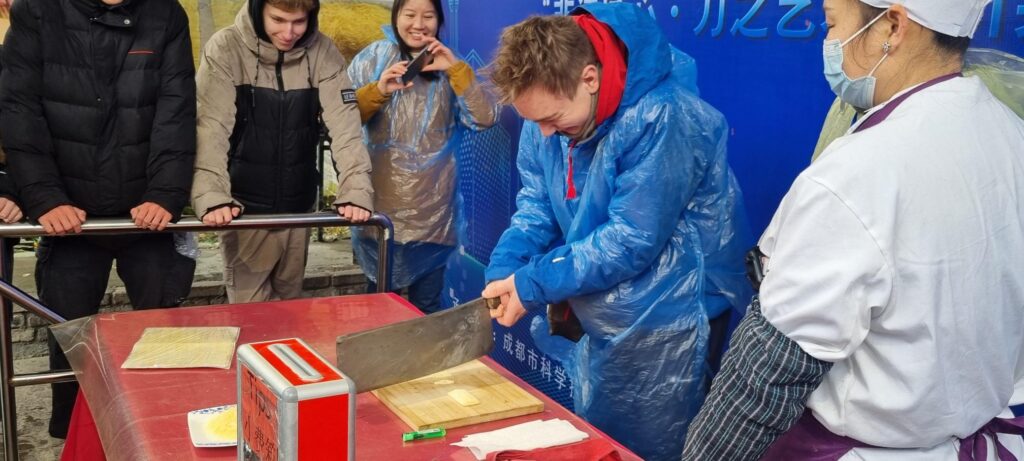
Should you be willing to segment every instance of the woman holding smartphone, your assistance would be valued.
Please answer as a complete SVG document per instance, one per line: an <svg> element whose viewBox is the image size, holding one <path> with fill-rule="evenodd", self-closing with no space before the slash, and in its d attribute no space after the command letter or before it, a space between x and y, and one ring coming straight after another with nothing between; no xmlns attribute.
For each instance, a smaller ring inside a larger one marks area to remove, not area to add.
<svg viewBox="0 0 1024 461"><path fill-rule="evenodd" d="M372 43L354 58L347 72L354 85L373 167L374 207L394 220L395 234L392 289L408 288L409 301L427 313L439 310L445 263L456 246L456 168L454 155L459 143L461 128L482 130L495 124L498 110L492 99L480 88L473 70L436 37L445 20L440 0L396 0L392 8L391 25L384 28L385 39ZM368 291L376 289L377 250L374 234L352 228L356 259L370 280ZM410 64L421 53L428 53L420 72L405 76Z"/></svg>

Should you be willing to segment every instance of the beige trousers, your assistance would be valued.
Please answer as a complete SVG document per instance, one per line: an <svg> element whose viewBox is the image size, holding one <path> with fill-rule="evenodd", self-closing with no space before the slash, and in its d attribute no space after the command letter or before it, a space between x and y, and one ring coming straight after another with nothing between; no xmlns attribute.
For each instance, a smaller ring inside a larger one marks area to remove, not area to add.
<svg viewBox="0 0 1024 461"><path fill-rule="evenodd" d="M241 303L293 299L301 297L305 266L307 261L310 229L276 229L274 230L253 230L225 231L220 234L222 254L225 266L224 271L224 282L229 303Z"/></svg>

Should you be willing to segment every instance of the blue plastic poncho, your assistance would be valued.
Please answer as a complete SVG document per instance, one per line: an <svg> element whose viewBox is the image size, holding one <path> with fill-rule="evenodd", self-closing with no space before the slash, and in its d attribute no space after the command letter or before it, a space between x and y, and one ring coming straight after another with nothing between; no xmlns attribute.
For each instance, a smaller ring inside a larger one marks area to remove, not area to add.
<svg viewBox="0 0 1024 461"><path fill-rule="evenodd" d="M432 81L418 75L412 88L397 91L365 125L365 136L373 170L372 179L375 192L374 208L392 219L395 229L392 290L407 287L425 275L444 266L455 247L458 216L457 208L455 152L459 145L461 128L482 130L495 124L498 113L497 106L475 81L460 95L455 94L445 72L437 72L438 78ZM356 89L375 82L386 69L402 59L391 26L383 26L385 39L372 43L354 57L348 69L348 74ZM376 282L377 252L375 231L353 227L353 246L356 259L366 275Z"/></svg>
<svg viewBox="0 0 1024 461"><path fill-rule="evenodd" d="M626 87L618 112L600 126L595 136L572 151L578 199L566 200L567 138L560 136L543 137L536 124L527 121L521 133L518 164L523 186L517 198L518 209L493 253L485 275L490 282L514 274L517 292L526 309L541 310L546 304L568 300L587 334L577 344L549 336L543 315L535 319L533 333L540 347L563 362L576 385L573 396L576 412L648 460L680 459L687 426L703 401L709 319L732 307L744 309L752 294L744 275L743 257L752 242L739 187L726 162L727 124L720 113L696 96L694 60L671 47L647 13L629 3L585 6L597 19L609 25L629 49Z"/></svg>

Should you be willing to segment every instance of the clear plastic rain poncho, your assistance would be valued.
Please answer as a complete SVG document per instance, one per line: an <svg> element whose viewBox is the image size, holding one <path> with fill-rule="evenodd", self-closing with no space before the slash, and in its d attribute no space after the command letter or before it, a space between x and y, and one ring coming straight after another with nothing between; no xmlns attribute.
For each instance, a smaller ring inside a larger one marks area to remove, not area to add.
<svg viewBox="0 0 1024 461"><path fill-rule="evenodd" d="M365 134L373 168L372 179L375 192L374 207L391 218L396 229L391 289L406 288L424 275L444 266L455 247L458 223L455 152L459 145L461 128L480 130L494 125L499 112L496 105L476 81L461 95L456 95L444 72L437 72L437 78L431 81L419 75L411 88L396 91L365 126ZM370 44L351 61L348 73L356 89L377 81L384 70L402 59L390 24L383 28L386 38ZM353 227L353 248L358 262L366 275L376 282L377 252L375 231Z"/></svg>
<svg viewBox="0 0 1024 461"><path fill-rule="evenodd" d="M1024 119L1024 58L998 50L981 48L971 48L965 53L963 75L968 76L979 76L993 95ZM833 103L823 125L812 159L816 159L832 141L848 133L857 111L851 106L842 102L837 98Z"/></svg>
<svg viewBox="0 0 1024 461"><path fill-rule="evenodd" d="M586 5L595 18L609 25L628 48L626 88L618 112L600 126L593 138L576 146L572 154L579 198L566 200L568 139L562 136L543 137L535 123L526 122L520 138L518 165L523 185L517 198L518 209L497 245L485 274L489 282L515 274L517 291L527 310L542 310L546 304L567 300L587 333L577 344L551 335L544 315L535 318L532 332L541 350L562 361L574 382L574 411L648 460L679 460L687 426L703 402L708 348L708 320L730 308L746 309L752 293L743 269L743 256L753 243L739 188L726 160L727 124L722 114L696 96L696 63L688 56L672 47L645 11L630 4Z"/></svg>

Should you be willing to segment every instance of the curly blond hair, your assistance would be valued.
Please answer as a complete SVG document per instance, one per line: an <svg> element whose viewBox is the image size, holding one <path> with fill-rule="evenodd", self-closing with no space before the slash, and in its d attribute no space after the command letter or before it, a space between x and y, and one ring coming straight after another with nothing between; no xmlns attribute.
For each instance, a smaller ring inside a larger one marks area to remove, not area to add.
<svg viewBox="0 0 1024 461"><path fill-rule="evenodd" d="M502 103L508 104L528 89L537 85L553 94L571 98L575 96L584 66L597 63L595 51L587 36L574 20L565 16L533 16L503 30L494 60L486 71Z"/></svg>

